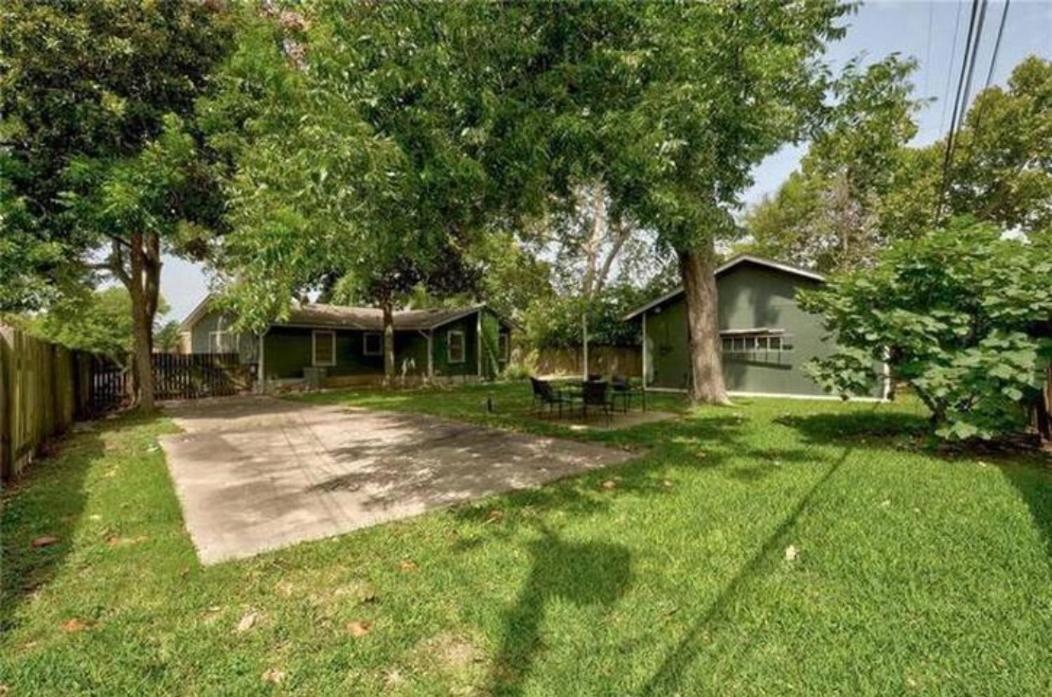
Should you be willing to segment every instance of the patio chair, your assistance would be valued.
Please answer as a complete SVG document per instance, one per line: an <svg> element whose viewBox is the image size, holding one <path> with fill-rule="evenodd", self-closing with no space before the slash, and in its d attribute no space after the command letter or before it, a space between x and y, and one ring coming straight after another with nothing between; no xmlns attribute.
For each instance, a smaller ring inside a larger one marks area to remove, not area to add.
<svg viewBox="0 0 1052 697"><path fill-rule="evenodd" d="M562 415L562 408L564 404L568 405L572 410L572 400L557 390L555 390L549 382L532 377L530 377L531 385L533 393L533 405L536 410L541 411L546 404L550 415L557 406L560 419Z"/></svg>
<svg viewBox="0 0 1052 697"><path fill-rule="evenodd" d="M603 411L609 423L612 418L613 403L609 390L609 385L606 381L585 382L582 391L582 417L586 419L589 408L597 408Z"/></svg>
<svg viewBox="0 0 1052 697"><path fill-rule="evenodd" d="M619 398L622 401L623 411L627 413L631 407L631 401L634 391L628 378L621 375L613 375L611 378L611 401L616 403Z"/></svg>
<svg viewBox="0 0 1052 697"><path fill-rule="evenodd" d="M589 373L587 376L587 382L600 382L602 379L602 374L597 374Z"/></svg>

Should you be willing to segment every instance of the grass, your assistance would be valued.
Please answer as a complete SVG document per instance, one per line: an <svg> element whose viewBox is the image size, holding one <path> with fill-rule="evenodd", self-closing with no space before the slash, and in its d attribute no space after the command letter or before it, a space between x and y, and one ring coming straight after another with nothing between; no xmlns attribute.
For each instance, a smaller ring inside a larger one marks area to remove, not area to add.
<svg viewBox="0 0 1052 697"><path fill-rule="evenodd" d="M260 693L437 695L442 694L967 694L1044 695L1052 690L1052 470L1038 458L940 457L912 445L924 419L915 406L741 399L736 407L688 410L675 398L664 398L662 408L680 411L683 418L622 431L571 433L558 425L522 419L526 388L518 385L407 393L339 392L310 397L314 400L415 411L638 448L641 457L621 466L552 485L241 561L202 569L197 563L155 437L174 428L167 420L113 419L70 437L3 499L3 598L0 602L0 682L16 694ZM59 543L34 550L32 539L55 534ZM497 413L482 410L489 395Z"/></svg>

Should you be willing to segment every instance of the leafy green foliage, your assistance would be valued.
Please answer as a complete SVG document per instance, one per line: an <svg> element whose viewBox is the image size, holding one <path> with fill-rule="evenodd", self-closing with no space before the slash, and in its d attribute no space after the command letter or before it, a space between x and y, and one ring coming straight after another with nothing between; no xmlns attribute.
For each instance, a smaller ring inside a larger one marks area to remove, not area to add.
<svg viewBox="0 0 1052 697"><path fill-rule="evenodd" d="M1027 406L1036 402L1052 352L1052 246L1045 240L1024 241L1003 237L997 227L958 219L952 224L915 240L900 241L879 255L875 268L834 277L826 288L804 295L803 307L821 314L841 347L836 355L810 363L813 376L829 389L845 395L864 393L876 378L872 366L886 357L896 378L908 383L930 409L937 436L951 439L990 438L1024 429Z"/></svg>
<svg viewBox="0 0 1052 697"><path fill-rule="evenodd" d="M94 282L99 249L109 247L113 237L127 239L131 225L174 232L180 221L207 218L219 208L209 200L217 190L184 122L192 116L195 99L207 89L209 71L225 50L230 35L221 16L209 3L146 3L133 0L54 3L11 0L0 11L0 219L0 306L12 311L43 307L65 292L75 295Z"/></svg>
<svg viewBox="0 0 1052 697"><path fill-rule="evenodd" d="M8 318L12 321L38 337L72 348L105 355L122 364L127 364L132 347L132 328L131 301L127 289L120 286L112 286L105 289L73 297L67 296L55 303L45 312ZM167 304L161 299L158 313L163 314L168 310ZM175 332L178 341L178 323L174 322Z"/></svg>
<svg viewBox="0 0 1052 697"><path fill-rule="evenodd" d="M850 77L848 84L857 97L845 100L831 126L816 139L797 172L793 173L773 197L767 198L749 211L745 224L753 240L748 246L754 252L826 271L845 270L871 263L877 251L891 241L918 236L935 225L943 182L942 169L946 143L942 141L923 147L908 147L913 132L908 63L892 59ZM1014 68L1006 89L996 85L978 94L970 108L963 127L957 134L953 165L949 172L943 214L973 217L1032 235L1052 226L1052 73L1052 61L1030 56Z"/></svg>
<svg viewBox="0 0 1052 697"><path fill-rule="evenodd" d="M904 147L917 131L913 118L919 103L912 99L909 78L916 64L893 55L862 70L856 62L849 65L832 90L835 102L797 170L772 198L766 198L749 211L745 224L752 238L748 250L822 271L845 270L867 264L888 239L903 236L900 218L890 225L882 201L902 179Z"/></svg>

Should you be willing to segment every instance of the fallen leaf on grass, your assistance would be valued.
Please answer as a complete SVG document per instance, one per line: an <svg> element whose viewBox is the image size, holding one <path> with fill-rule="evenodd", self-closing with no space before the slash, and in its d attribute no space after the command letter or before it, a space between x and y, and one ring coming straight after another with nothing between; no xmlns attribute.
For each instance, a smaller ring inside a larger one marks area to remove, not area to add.
<svg viewBox="0 0 1052 697"><path fill-rule="evenodd" d="M504 515L502 511L496 509L492 509L488 514L486 523L493 522L497 522L503 519Z"/></svg>
<svg viewBox="0 0 1052 697"><path fill-rule="evenodd" d="M62 631L69 633L75 633L87 629L88 625L78 618L72 618L61 625Z"/></svg>
<svg viewBox="0 0 1052 697"><path fill-rule="evenodd" d="M666 488L670 488L673 486L673 482L669 480L665 479L667 480L663 480L663 486Z"/></svg>
<svg viewBox="0 0 1052 697"><path fill-rule="evenodd" d="M373 623L367 620L356 620L348 623L346 626L347 631L354 637L362 637L370 633Z"/></svg>
<svg viewBox="0 0 1052 697"><path fill-rule="evenodd" d="M400 563L400 569L405 572L414 572L418 570L417 564L413 561L409 559L403 559Z"/></svg>
<svg viewBox="0 0 1052 697"><path fill-rule="evenodd" d="M406 681L398 669L390 669L384 672L383 679L384 685L386 689L391 690L400 686Z"/></svg>
<svg viewBox="0 0 1052 697"><path fill-rule="evenodd" d="M39 537L32 540L31 545L32 548L41 548L55 544L60 541L58 537L51 535L47 535Z"/></svg>
<svg viewBox="0 0 1052 697"><path fill-rule="evenodd" d="M602 483L602 488L607 490L611 490L616 488L616 482L612 480L607 480Z"/></svg>
<svg viewBox="0 0 1052 697"><path fill-rule="evenodd" d="M287 674L283 671L275 669L269 669L262 674L261 679L265 682L276 684L280 684L284 679Z"/></svg>
<svg viewBox="0 0 1052 697"><path fill-rule="evenodd" d="M785 557L786 561L793 561L797 559L799 551L794 545L789 545L785 550Z"/></svg>
<svg viewBox="0 0 1052 697"><path fill-rule="evenodd" d="M106 541L109 546L136 545L148 540L148 536L138 536L131 538L125 538L116 535L108 537Z"/></svg>
<svg viewBox="0 0 1052 697"><path fill-rule="evenodd" d="M258 614L254 611L250 611L243 616L236 627L236 633L244 633L254 626L258 618Z"/></svg>

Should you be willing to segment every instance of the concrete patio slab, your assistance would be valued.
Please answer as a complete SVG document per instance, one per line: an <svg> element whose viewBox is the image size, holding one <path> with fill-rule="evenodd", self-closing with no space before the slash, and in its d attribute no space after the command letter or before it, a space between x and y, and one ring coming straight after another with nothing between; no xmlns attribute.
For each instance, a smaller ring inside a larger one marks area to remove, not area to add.
<svg viewBox="0 0 1052 697"><path fill-rule="evenodd" d="M537 486L544 482L624 461L634 456L629 452L578 442L512 433L428 416L332 406L317 406L265 397L234 397L176 403L165 410L184 431L161 439L189 532L204 565L244 557L303 541L328 537L500 492Z"/></svg>

